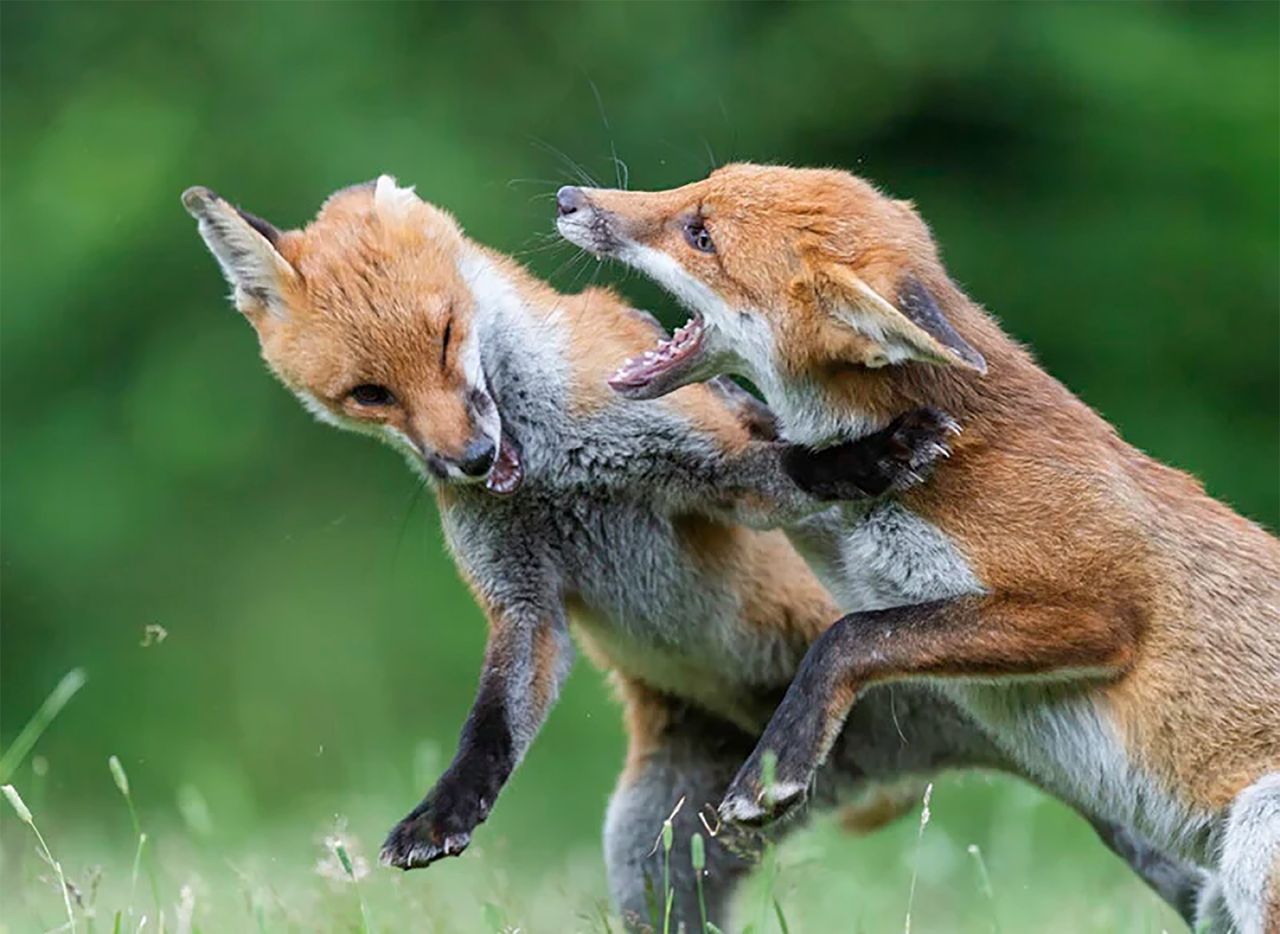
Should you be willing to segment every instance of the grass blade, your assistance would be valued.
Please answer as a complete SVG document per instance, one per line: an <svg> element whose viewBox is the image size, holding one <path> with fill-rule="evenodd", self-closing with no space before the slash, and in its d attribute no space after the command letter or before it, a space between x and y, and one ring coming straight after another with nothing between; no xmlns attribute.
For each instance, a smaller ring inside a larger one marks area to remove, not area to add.
<svg viewBox="0 0 1280 934"><path fill-rule="evenodd" d="M986 898L992 914L992 928L993 934L1000 934L1000 929L993 888L988 870L980 849L977 844L970 844L967 849L968 853L972 856L977 866L981 883L981 889Z"/></svg>
<svg viewBox="0 0 1280 934"><path fill-rule="evenodd" d="M53 856L42 835L35 824L33 815L13 785L5 784L0 790L8 800L21 821L30 827L38 843L40 855L56 874L68 920L66 927L73 934L77 932L76 918L71 904L70 891L60 863Z"/></svg>
<svg viewBox="0 0 1280 934"><path fill-rule="evenodd" d="M789 926L786 919L781 905L776 896L773 899L773 905L778 923L781 930L782 934L790 934Z"/></svg>
<svg viewBox="0 0 1280 934"><path fill-rule="evenodd" d="M130 894L129 916L131 920L134 913L134 898L139 870L143 865L142 861L148 839L147 835L142 829L137 810L131 795L129 780L121 762L117 756L111 755L108 760L108 766L114 782L126 802L137 841ZM162 912L153 846L145 866L157 917Z"/></svg>
<svg viewBox="0 0 1280 934"><path fill-rule="evenodd" d="M924 790L920 821L917 835L915 856L912 873L904 929L904 934L910 934L911 928L911 915L914 902L918 872L921 847L923 836L931 817L930 805L933 788L933 784L929 783Z"/></svg>
<svg viewBox="0 0 1280 934"><path fill-rule="evenodd" d="M701 934L707 934L708 924L703 881L706 863L704 838L696 831L691 835L690 844L691 865L694 873L701 925Z"/></svg>
<svg viewBox="0 0 1280 934"><path fill-rule="evenodd" d="M7 782L47 728L73 696L82 688L87 679L84 669L76 668L67 672L13 741L0 757L0 783Z"/></svg>

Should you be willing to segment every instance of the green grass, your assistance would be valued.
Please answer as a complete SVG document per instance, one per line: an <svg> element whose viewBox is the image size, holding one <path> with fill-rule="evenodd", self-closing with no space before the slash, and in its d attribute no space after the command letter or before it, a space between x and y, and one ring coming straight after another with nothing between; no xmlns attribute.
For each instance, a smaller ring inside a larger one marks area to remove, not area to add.
<svg viewBox="0 0 1280 934"><path fill-rule="evenodd" d="M102 781L112 780L123 801L120 815L94 808L73 818L42 807L49 787L60 782L40 755L24 758L73 694L65 678L21 733L26 748L5 755L13 785L3 788L10 807L1 814L0 874L6 893L0 931L193 932L247 931L614 932L623 928L609 910L599 848L551 844L551 861L518 852L503 832L502 807L463 856L408 875L377 867L373 858L382 831L404 807L403 801L352 793L302 803L275 822L223 824L197 787L141 790L114 755L102 767ZM870 837L854 838L825 815L778 847L770 846L738 897L735 923L750 934L820 931L989 932L1175 931L1182 925L1122 864L1105 852L1082 821L1058 803L1013 780L971 774L944 777L927 788L915 821L906 818ZM676 839L670 824L682 801L668 819L655 818L655 838L664 855L664 891L659 893L658 930L672 934L671 853L676 846L690 846L695 867L702 862L702 838ZM160 805L164 799L177 801L172 812Z"/></svg>
<svg viewBox="0 0 1280 934"><path fill-rule="evenodd" d="M522 857L504 836L500 810L463 857L404 875L373 864L381 830L403 807L403 802L361 799L342 817L317 804L303 817L266 825L198 828L176 819L152 822L144 851L127 825L103 813L100 820L69 822L52 812L33 815L70 886L70 907L81 931L129 931L547 931L620 932L621 924L607 909L601 856L595 847L572 846L543 862ZM791 931L900 931L923 932L1181 931L1178 920L1092 839L1089 829L1057 804L1015 782L964 775L935 784L928 826L909 817L867 839L851 837L824 817L779 847L739 895L737 922L757 933ZM66 929L68 914L49 863L37 856L34 837L11 812L4 816L5 919L0 928L16 932ZM971 856L972 814L989 811L997 799L996 820L982 829L981 864ZM140 882L151 861L157 874L155 894ZM31 781L30 770L21 770L19 782Z"/></svg>

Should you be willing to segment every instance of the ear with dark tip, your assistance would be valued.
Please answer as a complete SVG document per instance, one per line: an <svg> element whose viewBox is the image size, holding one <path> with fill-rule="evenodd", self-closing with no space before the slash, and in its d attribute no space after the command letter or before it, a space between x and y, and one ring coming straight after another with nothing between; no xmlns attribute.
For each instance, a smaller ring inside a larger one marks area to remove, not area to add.
<svg viewBox="0 0 1280 934"><path fill-rule="evenodd" d="M832 310L833 316L871 340L880 348L875 365L913 360L963 367L985 374L987 367L984 357L957 332L928 288L915 276L909 273L899 279L891 301L846 265L834 264L824 269L824 278L834 286L839 297Z"/></svg>
<svg viewBox="0 0 1280 934"><path fill-rule="evenodd" d="M233 206L242 219L266 239L272 246L276 246L281 235L279 230L269 222L264 219L237 207Z"/></svg>
<svg viewBox="0 0 1280 934"><path fill-rule="evenodd" d="M985 373L987 368L985 358L955 330L938 305L933 295L923 283L913 275L908 274L900 283L897 298L897 307L900 312L934 339L966 366L980 373Z"/></svg>
<svg viewBox="0 0 1280 934"><path fill-rule="evenodd" d="M235 302L242 310L246 310L246 298L259 303L272 313L281 316L285 314L284 292L297 280L298 274L276 248L281 235L273 225L230 204L208 188L192 187L182 194L183 205L197 221L200 234L218 262L227 280L235 290Z"/></svg>

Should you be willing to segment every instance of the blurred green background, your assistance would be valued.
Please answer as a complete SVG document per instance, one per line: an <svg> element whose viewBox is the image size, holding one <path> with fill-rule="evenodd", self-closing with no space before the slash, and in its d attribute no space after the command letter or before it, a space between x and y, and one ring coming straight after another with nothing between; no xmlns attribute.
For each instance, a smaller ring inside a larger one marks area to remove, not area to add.
<svg viewBox="0 0 1280 934"><path fill-rule="evenodd" d="M0 740L7 743L65 670L83 665L90 682L39 744L49 769L41 804L63 834L123 831L103 762L118 753L147 814L172 817L178 788L198 787L222 835L248 837L271 823L313 823L377 800L360 832L371 847L446 757L470 701L484 626L443 550L432 503L393 452L314 424L268 375L177 195L203 183L283 227L304 224L331 190L388 171L454 212L474 237L511 253L538 246L551 225L551 192L571 177L558 149L603 181L616 178L610 147L628 164L632 187L669 187L732 159L846 166L915 201L936 231L954 276L1066 382L1142 448L1203 478L1210 491L1273 530L1280 521L1280 315L1277 4L800 5L8 4L0 5L3 133L0 142L0 257L3 561ZM560 705L485 831L530 865L596 846L603 807L623 750L619 718L598 673L581 661ZM983 843L994 816L1031 805L1006 783L957 790L954 833ZM583 285L564 250L535 251L526 262L564 289ZM1044 833L1075 834L1080 860L1104 860L1072 820L1048 806ZM621 286L638 303L671 318L669 300L633 276ZM169 631L163 644L140 646L148 623ZM620 269L590 267L599 282L621 281Z"/></svg>

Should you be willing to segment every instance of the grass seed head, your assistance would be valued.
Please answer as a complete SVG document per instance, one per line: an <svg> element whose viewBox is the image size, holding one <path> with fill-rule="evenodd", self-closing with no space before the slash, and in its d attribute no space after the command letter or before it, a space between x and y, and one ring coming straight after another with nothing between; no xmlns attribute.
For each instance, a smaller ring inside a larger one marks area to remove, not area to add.
<svg viewBox="0 0 1280 934"><path fill-rule="evenodd" d="M108 758L108 765L115 783L122 795L128 798L130 794L129 784L127 776L120 761L117 756L113 755Z"/></svg>
<svg viewBox="0 0 1280 934"><path fill-rule="evenodd" d="M0 788L21 820L29 825L33 825L33 817L23 800L13 785L7 784Z"/></svg>
<svg viewBox="0 0 1280 934"><path fill-rule="evenodd" d="M691 862L693 869L700 874L705 868L706 862L704 841L701 833L695 831L690 838L690 850Z"/></svg>

